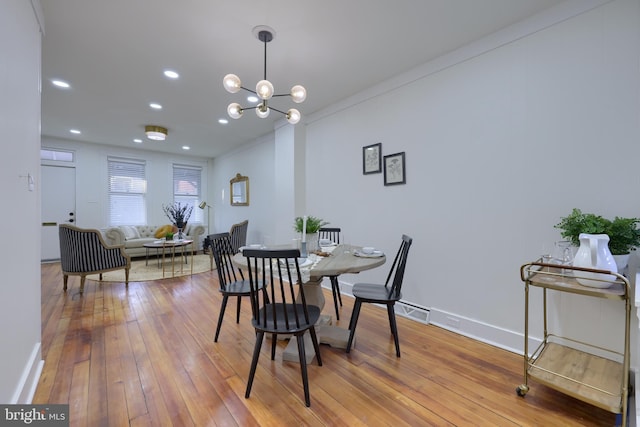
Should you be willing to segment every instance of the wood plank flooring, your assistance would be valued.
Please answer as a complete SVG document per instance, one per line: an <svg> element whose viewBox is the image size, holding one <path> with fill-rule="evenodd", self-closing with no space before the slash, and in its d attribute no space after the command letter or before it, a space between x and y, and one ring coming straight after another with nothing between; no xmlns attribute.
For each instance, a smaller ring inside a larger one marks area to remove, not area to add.
<svg viewBox="0 0 640 427"><path fill-rule="evenodd" d="M436 327L397 317L402 357L396 358L385 309L367 305L362 308L355 347L349 355L342 350L321 345L323 366L308 365L312 407L305 408L299 365L280 359L286 341L279 342L275 361L270 360L270 340L265 340L250 399L243 398L255 337L251 326L248 300L243 301L240 324L235 324L235 301L230 301L218 343L212 342L221 301L215 272L153 282L131 282L127 291L123 283L86 281L84 296L78 294L79 278L69 277L69 291L63 292L59 263L42 264L42 346L45 363L33 403L69 403L71 426L428 426L614 426L615 415L576 400L534 382L525 398L517 396L515 388L522 383L523 357ZM352 299L344 296L339 325L347 327L352 308ZM326 291L325 314L334 312L330 292Z"/></svg>

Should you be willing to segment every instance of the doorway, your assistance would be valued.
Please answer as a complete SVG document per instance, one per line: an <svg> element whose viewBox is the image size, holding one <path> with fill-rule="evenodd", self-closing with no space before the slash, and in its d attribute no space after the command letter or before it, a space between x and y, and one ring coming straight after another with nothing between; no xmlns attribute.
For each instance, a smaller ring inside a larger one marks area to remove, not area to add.
<svg viewBox="0 0 640 427"><path fill-rule="evenodd" d="M75 209L76 203L75 167L41 165L41 203L42 209L41 216L42 220L41 231L41 261L51 261L60 259L58 224L76 224Z"/></svg>

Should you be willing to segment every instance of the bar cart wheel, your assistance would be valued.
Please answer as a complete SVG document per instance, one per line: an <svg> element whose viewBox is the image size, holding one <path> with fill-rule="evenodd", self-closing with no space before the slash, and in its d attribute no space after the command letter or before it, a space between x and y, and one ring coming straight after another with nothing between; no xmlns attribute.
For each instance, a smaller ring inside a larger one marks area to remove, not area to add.
<svg viewBox="0 0 640 427"><path fill-rule="evenodd" d="M529 391L529 387L527 385L523 384L516 388L516 391L519 396L524 397L527 393Z"/></svg>

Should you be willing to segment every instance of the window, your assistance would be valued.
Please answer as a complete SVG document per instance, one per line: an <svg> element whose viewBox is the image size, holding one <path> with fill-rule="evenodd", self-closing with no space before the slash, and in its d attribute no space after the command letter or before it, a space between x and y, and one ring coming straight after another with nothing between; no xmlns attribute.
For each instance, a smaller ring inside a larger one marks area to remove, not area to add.
<svg viewBox="0 0 640 427"><path fill-rule="evenodd" d="M109 223L111 226L124 225L146 225L146 200L147 182L145 176L145 162L141 161L126 159L108 158L109 202Z"/></svg>
<svg viewBox="0 0 640 427"><path fill-rule="evenodd" d="M183 205L187 204L194 207L189 222L203 223L204 216L203 210L197 207L202 199L201 195L202 189L201 183L202 167L173 164L173 186L174 202L179 202Z"/></svg>
<svg viewBox="0 0 640 427"><path fill-rule="evenodd" d="M74 152L70 151L55 149L45 148L40 149L40 158L42 161L59 162L74 163Z"/></svg>

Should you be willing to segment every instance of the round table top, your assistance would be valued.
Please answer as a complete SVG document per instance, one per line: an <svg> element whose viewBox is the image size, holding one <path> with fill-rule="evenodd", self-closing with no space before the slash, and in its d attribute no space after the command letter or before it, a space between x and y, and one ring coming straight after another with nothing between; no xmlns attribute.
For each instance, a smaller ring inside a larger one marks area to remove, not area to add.
<svg viewBox="0 0 640 427"><path fill-rule="evenodd" d="M310 271L310 275L311 279L321 279L322 277L335 276L350 273L356 273L375 268L382 265L386 262L386 256L372 257L358 256L353 254L361 247L356 246L338 245L328 256L324 256ZM246 267L246 259L241 252L233 256L233 262L240 267ZM274 247L274 249L282 249L285 247Z"/></svg>
<svg viewBox="0 0 640 427"><path fill-rule="evenodd" d="M180 247L188 245L194 242L191 240L176 240L162 241L157 241L145 243L144 242L143 247L150 248L175 247Z"/></svg>

